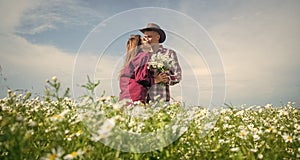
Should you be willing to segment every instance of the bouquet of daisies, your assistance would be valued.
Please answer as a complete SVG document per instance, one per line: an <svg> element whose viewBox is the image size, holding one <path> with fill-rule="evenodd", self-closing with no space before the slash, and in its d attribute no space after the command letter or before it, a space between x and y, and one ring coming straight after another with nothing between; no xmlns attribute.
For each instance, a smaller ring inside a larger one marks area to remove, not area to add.
<svg viewBox="0 0 300 160"><path fill-rule="evenodd" d="M174 67L175 63L174 58L169 56L168 54L152 54L151 58L148 63L148 69L153 69L156 74L164 72L168 72L170 68Z"/></svg>

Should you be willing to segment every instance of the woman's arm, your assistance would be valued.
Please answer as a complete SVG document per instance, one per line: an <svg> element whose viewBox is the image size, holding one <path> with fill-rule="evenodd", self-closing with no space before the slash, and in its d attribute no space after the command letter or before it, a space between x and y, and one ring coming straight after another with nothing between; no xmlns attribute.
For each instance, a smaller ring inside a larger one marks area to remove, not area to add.
<svg viewBox="0 0 300 160"><path fill-rule="evenodd" d="M135 79L137 82L144 86L149 87L150 87L155 83L154 80L153 74L151 72L148 68L148 62L150 58L150 57L149 53L139 53L136 57L134 61L135 65L134 73Z"/></svg>

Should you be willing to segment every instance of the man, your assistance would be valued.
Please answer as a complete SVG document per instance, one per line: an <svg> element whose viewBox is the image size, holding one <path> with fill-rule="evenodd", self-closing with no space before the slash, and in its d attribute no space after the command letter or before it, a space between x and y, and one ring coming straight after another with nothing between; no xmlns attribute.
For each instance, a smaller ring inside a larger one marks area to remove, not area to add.
<svg viewBox="0 0 300 160"><path fill-rule="evenodd" d="M144 39L151 45L153 52L153 54L167 54L174 59L175 63L174 67L170 68L169 70L169 74L165 73L160 73L156 76L155 77L155 83L149 90L148 99L153 101L156 100L164 99L164 101L169 102L170 100L170 85L174 85L180 82L181 78L181 68L178 61L177 56L175 51L167 48L165 48L160 44L165 41L166 37L166 36L165 32L161 29L159 25L153 23L149 23L145 28L139 30L144 34ZM165 83L162 86L161 83Z"/></svg>

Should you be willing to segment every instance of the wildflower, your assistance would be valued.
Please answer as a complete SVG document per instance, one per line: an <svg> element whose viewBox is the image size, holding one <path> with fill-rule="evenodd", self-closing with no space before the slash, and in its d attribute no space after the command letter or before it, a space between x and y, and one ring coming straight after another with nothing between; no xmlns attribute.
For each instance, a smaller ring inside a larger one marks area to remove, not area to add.
<svg viewBox="0 0 300 160"><path fill-rule="evenodd" d="M293 138L289 135L285 133L283 136L282 136L286 143L288 142L292 142Z"/></svg>
<svg viewBox="0 0 300 160"><path fill-rule="evenodd" d="M130 119L130 121L128 125L130 127L132 127L136 124L134 120L132 119Z"/></svg>
<svg viewBox="0 0 300 160"><path fill-rule="evenodd" d="M271 133L271 132L276 133L277 132L276 127L272 126L270 128L266 129L266 131L264 132Z"/></svg>
<svg viewBox="0 0 300 160"><path fill-rule="evenodd" d="M258 154L258 159L263 159L263 155L262 154Z"/></svg>
<svg viewBox="0 0 300 160"><path fill-rule="evenodd" d="M84 152L80 149L77 151L73 151L72 153L68 154L62 158L68 160L76 158L82 155L83 155Z"/></svg>
<svg viewBox="0 0 300 160"><path fill-rule="evenodd" d="M96 133L92 133L92 135L91 140L96 142L100 140L101 139L108 137L110 135L110 131L114 128L115 124L115 119L113 118L112 118L105 120L105 121L102 126L101 126L99 130L96 131Z"/></svg>
<svg viewBox="0 0 300 160"><path fill-rule="evenodd" d="M105 132L109 132L115 125L115 119L114 118L110 118L110 119L105 120L101 128L101 130Z"/></svg>
<svg viewBox="0 0 300 160"><path fill-rule="evenodd" d="M219 127L215 127L214 130L216 133L220 128Z"/></svg>
<svg viewBox="0 0 300 160"><path fill-rule="evenodd" d="M240 131L238 135L241 139L246 139L248 134L248 131L244 129L240 130Z"/></svg>
<svg viewBox="0 0 300 160"><path fill-rule="evenodd" d="M179 125L173 125L172 128L172 133L175 134L177 130L178 126Z"/></svg>
<svg viewBox="0 0 300 160"><path fill-rule="evenodd" d="M181 135L185 132L187 131L187 127L182 127L181 126L179 135Z"/></svg>
<svg viewBox="0 0 300 160"><path fill-rule="evenodd" d="M79 136L82 134L82 130L78 130L75 135L78 137Z"/></svg>
<svg viewBox="0 0 300 160"><path fill-rule="evenodd" d="M124 105L125 107L125 102L124 104L122 103L115 103L117 104L113 104L113 109L116 110L120 110Z"/></svg>
<svg viewBox="0 0 300 160"><path fill-rule="evenodd" d="M239 147L234 147L236 148L231 148L230 151L235 152L239 151Z"/></svg>
<svg viewBox="0 0 300 160"><path fill-rule="evenodd" d="M237 114L236 112L234 116L243 116L244 112L244 110L240 110L242 111L238 111Z"/></svg>
<svg viewBox="0 0 300 160"><path fill-rule="evenodd" d="M253 137L254 141L258 141L260 138L260 136L256 134L254 134Z"/></svg>
<svg viewBox="0 0 300 160"><path fill-rule="evenodd" d="M255 127L254 129L254 124L250 123L252 124L248 124L247 127L250 131L254 132L256 129Z"/></svg>
<svg viewBox="0 0 300 160"><path fill-rule="evenodd" d="M256 106L257 109L260 109L262 107L260 106Z"/></svg>
<svg viewBox="0 0 300 160"><path fill-rule="evenodd" d="M250 151L255 153L255 152L259 151L255 148L254 149L250 149Z"/></svg>
<svg viewBox="0 0 300 160"><path fill-rule="evenodd" d="M167 54L153 54L151 57L151 58L148 63L148 69L157 69L158 72L162 72L166 71L170 68L174 66L174 59Z"/></svg>
<svg viewBox="0 0 300 160"><path fill-rule="evenodd" d="M224 120L229 121L230 119L230 117L229 116L226 116L225 115Z"/></svg>
<svg viewBox="0 0 300 160"><path fill-rule="evenodd" d="M214 128L214 126L213 122L208 122L210 123L206 123L204 126L204 130L210 130Z"/></svg>
<svg viewBox="0 0 300 160"><path fill-rule="evenodd" d="M58 121L62 120L62 116L60 115L55 115L51 117L50 120L53 121L57 121L58 119Z"/></svg>
<svg viewBox="0 0 300 160"><path fill-rule="evenodd" d="M259 134L260 135L264 133L263 129L264 128L260 126L259 128L255 128L254 133Z"/></svg>
<svg viewBox="0 0 300 160"><path fill-rule="evenodd" d="M265 109L269 109L272 108L272 104L267 104L266 106L265 104Z"/></svg>
<svg viewBox="0 0 300 160"><path fill-rule="evenodd" d="M119 121L124 122L126 119L123 117L119 115L115 116L115 119Z"/></svg>
<svg viewBox="0 0 300 160"><path fill-rule="evenodd" d="M296 130L300 130L300 125L298 124L294 124L294 126Z"/></svg>
<svg viewBox="0 0 300 160"><path fill-rule="evenodd" d="M54 149L50 150L52 151L52 153L48 153L45 158L44 156L42 159L43 160L59 160L64 153L64 152L61 147L56 148L58 149Z"/></svg>
<svg viewBox="0 0 300 160"><path fill-rule="evenodd" d="M71 141L73 136L72 135L68 135L68 133L65 137L65 139L68 139L66 140Z"/></svg>
<svg viewBox="0 0 300 160"><path fill-rule="evenodd" d="M31 119L28 121L29 126L33 126L32 127L36 126L37 123Z"/></svg>
<svg viewBox="0 0 300 160"><path fill-rule="evenodd" d="M136 106L138 107L135 107L132 109L130 114L134 117L142 117L147 116L145 113L145 109L142 107ZM140 102L138 101L138 103L142 103Z"/></svg>
<svg viewBox="0 0 300 160"><path fill-rule="evenodd" d="M227 124L223 124L223 129L225 129L229 128L229 125Z"/></svg>
<svg viewBox="0 0 300 160"><path fill-rule="evenodd" d="M242 125L238 126L239 131L240 130L242 130L246 127L243 125Z"/></svg>
<svg viewBox="0 0 300 160"><path fill-rule="evenodd" d="M222 139L217 140L219 141L219 144L222 144L226 142L224 141L226 140Z"/></svg>
<svg viewBox="0 0 300 160"><path fill-rule="evenodd" d="M55 76L53 76L52 79L55 83L57 81L57 77Z"/></svg>
<svg viewBox="0 0 300 160"><path fill-rule="evenodd" d="M19 121L23 121L24 118L22 117L23 116L18 113L16 119ZM16 112L16 110L13 110L13 112Z"/></svg>
<svg viewBox="0 0 300 160"><path fill-rule="evenodd" d="M137 133L141 133L142 130L145 126L145 124L141 122L138 122L138 125L136 127L136 131Z"/></svg>
<svg viewBox="0 0 300 160"><path fill-rule="evenodd" d="M68 134L70 131L71 130L65 130L65 134Z"/></svg>
<svg viewBox="0 0 300 160"><path fill-rule="evenodd" d="M63 112L57 115L55 115L51 117L50 118L51 121L62 121L64 117L69 111L70 110L64 110Z"/></svg>
<svg viewBox="0 0 300 160"><path fill-rule="evenodd" d="M283 109L282 109L277 112L279 112L279 116L284 116L282 115L287 116L288 115L288 111L287 111Z"/></svg>

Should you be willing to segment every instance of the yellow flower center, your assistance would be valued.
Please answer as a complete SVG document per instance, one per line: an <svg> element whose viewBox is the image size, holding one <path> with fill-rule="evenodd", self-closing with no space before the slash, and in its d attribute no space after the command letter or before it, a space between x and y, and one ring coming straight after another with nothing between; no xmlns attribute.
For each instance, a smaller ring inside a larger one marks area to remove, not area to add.
<svg viewBox="0 0 300 160"><path fill-rule="evenodd" d="M49 156L49 160L56 160L54 159L58 156L56 154L52 154Z"/></svg>
<svg viewBox="0 0 300 160"><path fill-rule="evenodd" d="M72 157L76 157L77 155L77 151L76 153L75 151L71 153Z"/></svg>

